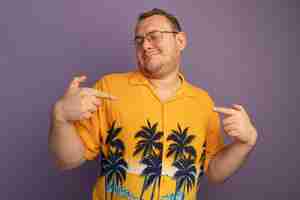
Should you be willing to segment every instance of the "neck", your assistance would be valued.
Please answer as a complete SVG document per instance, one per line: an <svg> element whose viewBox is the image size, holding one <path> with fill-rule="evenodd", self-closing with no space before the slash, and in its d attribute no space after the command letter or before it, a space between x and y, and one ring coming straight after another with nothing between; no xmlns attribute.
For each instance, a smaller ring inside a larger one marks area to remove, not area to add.
<svg viewBox="0 0 300 200"><path fill-rule="evenodd" d="M163 77L157 78L148 78L149 81L154 88L158 90L177 90L178 87L179 89L180 83L181 81L179 76L178 75L178 70L174 70L174 71Z"/></svg>

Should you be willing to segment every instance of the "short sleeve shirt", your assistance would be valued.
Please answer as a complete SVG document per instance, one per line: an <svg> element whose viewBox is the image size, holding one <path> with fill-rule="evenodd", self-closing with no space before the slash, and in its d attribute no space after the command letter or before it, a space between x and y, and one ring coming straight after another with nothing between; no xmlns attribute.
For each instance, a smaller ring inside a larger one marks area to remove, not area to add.
<svg viewBox="0 0 300 200"><path fill-rule="evenodd" d="M161 200L194 200L203 175L206 171L212 157L225 146L220 131L219 115L213 109L214 103L206 91L187 82L180 73L182 83L175 96L166 101L161 101L149 81L138 71L125 73L118 73L106 75L94 84L96 89L110 94L117 97L117 100L102 99L102 104L90 119L74 122L77 131L85 147L85 158L89 160L95 159L99 161L98 177L93 192L93 200L105 200L109 199L120 200L130 199Z"/></svg>

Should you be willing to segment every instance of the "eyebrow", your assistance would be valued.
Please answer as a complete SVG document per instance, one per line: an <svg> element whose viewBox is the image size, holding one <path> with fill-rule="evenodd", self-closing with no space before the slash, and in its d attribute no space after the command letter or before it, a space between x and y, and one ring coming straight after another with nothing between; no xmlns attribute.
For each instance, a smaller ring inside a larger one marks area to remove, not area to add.
<svg viewBox="0 0 300 200"><path fill-rule="evenodd" d="M151 31L150 31L144 34L144 35L154 32L159 31L161 30L153 30ZM142 35L135 35L135 38L141 38L145 36Z"/></svg>

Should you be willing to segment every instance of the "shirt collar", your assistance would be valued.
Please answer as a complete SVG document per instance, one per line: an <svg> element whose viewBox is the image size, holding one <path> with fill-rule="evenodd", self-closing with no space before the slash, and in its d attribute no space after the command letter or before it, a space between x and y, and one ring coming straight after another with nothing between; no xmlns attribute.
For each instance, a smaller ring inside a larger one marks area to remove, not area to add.
<svg viewBox="0 0 300 200"><path fill-rule="evenodd" d="M182 73L179 72L178 74L181 80L182 80L182 84L177 93L180 96L187 96L192 97L196 96L196 92L192 85L186 81ZM149 86L150 83L145 77L139 70L135 70L129 77L129 83L133 85L144 85Z"/></svg>

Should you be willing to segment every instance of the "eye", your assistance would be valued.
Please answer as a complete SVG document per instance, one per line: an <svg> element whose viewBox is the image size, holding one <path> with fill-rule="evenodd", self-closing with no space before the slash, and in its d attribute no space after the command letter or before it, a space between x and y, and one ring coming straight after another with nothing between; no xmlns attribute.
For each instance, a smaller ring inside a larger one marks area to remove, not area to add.
<svg viewBox="0 0 300 200"><path fill-rule="evenodd" d="M139 45L143 43L143 37L136 37L135 40L134 40L136 45Z"/></svg>
<svg viewBox="0 0 300 200"><path fill-rule="evenodd" d="M149 34L149 38L153 41L158 41L160 38L160 32L152 32L150 33Z"/></svg>

